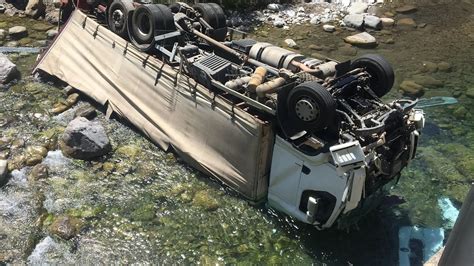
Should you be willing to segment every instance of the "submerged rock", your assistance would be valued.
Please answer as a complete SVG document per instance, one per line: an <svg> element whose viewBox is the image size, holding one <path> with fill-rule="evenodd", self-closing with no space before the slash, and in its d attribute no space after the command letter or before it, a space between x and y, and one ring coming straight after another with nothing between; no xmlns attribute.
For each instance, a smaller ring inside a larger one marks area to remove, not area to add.
<svg viewBox="0 0 474 266"><path fill-rule="evenodd" d="M413 81L409 80L405 80L400 84L400 88L404 93L405 95L418 97L423 95L424 93L424 87L418 84Z"/></svg>
<svg viewBox="0 0 474 266"><path fill-rule="evenodd" d="M219 204L217 200L213 197L206 191L202 190L195 193L193 200L193 204L200 207L206 209L204 210L212 211L216 210L219 208Z"/></svg>
<svg viewBox="0 0 474 266"><path fill-rule="evenodd" d="M36 180L43 179L47 178L49 173L48 166L44 164L39 164L35 166L34 166L30 174L28 179L32 181Z"/></svg>
<svg viewBox="0 0 474 266"><path fill-rule="evenodd" d="M406 14L408 13L412 13L417 11L417 7L413 5L405 5L401 7L400 7L394 10L398 13Z"/></svg>
<svg viewBox="0 0 474 266"><path fill-rule="evenodd" d="M94 107L89 104L87 104L85 105L80 107L75 111L74 116L75 117L84 117L90 120L94 119L97 115L97 113Z"/></svg>
<svg viewBox="0 0 474 266"><path fill-rule="evenodd" d="M452 67L450 63L446 62L443 61L443 62L438 63L437 67L439 71L444 72L450 72Z"/></svg>
<svg viewBox="0 0 474 266"><path fill-rule="evenodd" d="M112 147L103 127L99 122L92 122L83 117L79 117L71 121L64 132L60 141L60 146L63 153L73 158L87 160L104 155L110 151Z"/></svg>
<svg viewBox="0 0 474 266"><path fill-rule="evenodd" d="M56 217L52 224L50 225L49 230L52 234L56 235L66 240L68 240L75 236L75 235L79 233L81 225L81 221L75 218L64 215L65 216L62 216Z"/></svg>
<svg viewBox="0 0 474 266"><path fill-rule="evenodd" d="M7 56L1 53L0 54L0 84L5 84L11 81L20 77L20 73L17 68L15 64L10 61Z"/></svg>
<svg viewBox="0 0 474 266"><path fill-rule="evenodd" d="M416 22L411 18L402 18L397 21L397 26L403 28L416 28Z"/></svg>
<svg viewBox="0 0 474 266"><path fill-rule="evenodd" d="M353 45L362 47L371 48L377 46L377 42L376 40L373 36L366 32L361 33L349 36L344 39L344 41Z"/></svg>

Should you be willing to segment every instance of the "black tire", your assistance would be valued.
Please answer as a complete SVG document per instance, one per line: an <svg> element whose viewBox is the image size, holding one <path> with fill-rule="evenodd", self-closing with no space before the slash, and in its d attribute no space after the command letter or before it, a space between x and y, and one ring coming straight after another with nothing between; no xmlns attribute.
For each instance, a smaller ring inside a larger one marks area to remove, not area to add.
<svg viewBox="0 0 474 266"><path fill-rule="evenodd" d="M388 61L383 57L379 55L375 54L368 54L360 57L354 60L351 65L351 69L360 68L365 68L367 72L371 75L370 86L373 91L378 97L382 97L390 91L394 83L394 72L392 67Z"/></svg>
<svg viewBox="0 0 474 266"><path fill-rule="evenodd" d="M199 3L194 6L194 9L198 11L201 15L204 20L214 29L209 34L209 36L218 41L224 41L227 35L227 27L226 18L225 14L223 10L218 4L214 3Z"/></svg>
<svg viewBox="0 0 474 266"><path fill-rule="evenodd" d="M295 87L289 92L287 100L287 107L288 117L291 121L292 126L298 131L316 132L325 130L330 124L335 121L336 109L336 103L332 95L320 84L316 82L306 82Z"/></svg>
<svg viewBox="0 0 474 266"><path fill-rule="evenodd" d="M134 8L132 0L114 0L109 7L107 13L107 23L110 30L123 38L128 39L128 17L130 12L134 10Z"/></svg>
<svg viewBox="0 0 474 266"><path fill-rule="evenodd" d="M130 39L134 45L138 47L141 50L147 52L151 52L155 50L155 43L154 36L165 34L176 30L173 17L173 14L167 6L160 4L148 4L139 6L134 12L131 20L129 23L129 33ZM166 46L171 46L175 41L171 39L165 39L162 44Z"/></svg>

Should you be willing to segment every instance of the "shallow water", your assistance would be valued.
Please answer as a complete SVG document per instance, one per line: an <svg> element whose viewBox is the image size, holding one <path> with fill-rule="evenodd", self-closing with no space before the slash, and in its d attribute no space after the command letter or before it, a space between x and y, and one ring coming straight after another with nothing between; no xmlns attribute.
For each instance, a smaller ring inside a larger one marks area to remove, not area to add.
<svg viewBox="0 0 474 266"><path fill-rule="evenodd" d="M398 263L398 232L401 227L414 225L430 228L444 227L448 236L452 221L445 219L437 201L446 197L458 208L467 192L473 177L474 116L469 112L462 113L459 108L472 109L474 100L466 96L466 90L474 88L474 76L472 72L473 52L468 49L474 42L473 7L460 4L447 9L443 6L421 8L413 16L418 23L427 23L427 27L392 33L395 44L380 44L376 49L368 50L358 49L357 55L376 52L386 56L394 65L397 77L395 88L405 79L410 78L421 69L423 61L451 63L452 71L423 74L444 81L442 86L427 89L425 96L455 96L459 101L457 105L426 108L427 124L419 149L418 157L403 175L391 194L403 196L405 202L400 204L387 200L385 207L371 213L348 231L318 231L262 206L251 206L233 193L189 167L172 154L163 152L144 137L119 121L107 120L101 112L98 118L106 128L114 150L111 154L95 161L87 162L65 158L57 148L56 139L73 116L74 108L56 117L50 111L54 103L65 99L65 94L58 85L45 83L28 76L36 56L31 55L10 55L19 66L24 76L18 84L0 92L0 137L24 140L25 146L10 150L9 160L23 154L26 146L42 144L50 148L43 163L49 165L49 178L33 181L28 179L32 167L24 167L13 171L7 184L0 189L0 262L25 263L144 263L148 262L222 264L247 263L317 264L394 265ZM279 42L289 37L295 39L305 54L317 52L342 60L352 58L341 55L340 46L348 32L329 34L314 26L296 26L289 31L262 27L255 32L259 39ZM51 234L49 228L54 219L65 214L78 219L83 223L77 236L66 241ZM315 51L307 48L311 44L325 45L324 51ZM33 21L15 18L7 23L25 24ZM401 93L394 89L385 99L400 97ZM33 36L44 36L44 31L32 31ZM379 33L372 33L380 40L387 38Z"/></svg>

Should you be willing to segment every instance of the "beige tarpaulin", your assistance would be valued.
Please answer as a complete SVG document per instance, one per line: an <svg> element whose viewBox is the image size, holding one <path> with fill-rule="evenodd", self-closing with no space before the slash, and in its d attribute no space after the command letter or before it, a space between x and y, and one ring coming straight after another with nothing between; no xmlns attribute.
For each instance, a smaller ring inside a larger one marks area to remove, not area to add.
<svg viewBox="0 0 474 266"><path fill-rule="evenodd" d="M231 105L219 96L215 98L213 93L186 76L178 74L178 68L173 68L150 56L140 52L131 45L105 28L99 25L79 11L75 11L65 27L38 64L37 68L55 76L88 95L101 104L106 104L117 114L127 119L165 150L171 145L181 156L195 167L221 180L241 193L250 200L258 200L266 196L271 152L274 137L270 124L262 122L251 115Z"/></svg>

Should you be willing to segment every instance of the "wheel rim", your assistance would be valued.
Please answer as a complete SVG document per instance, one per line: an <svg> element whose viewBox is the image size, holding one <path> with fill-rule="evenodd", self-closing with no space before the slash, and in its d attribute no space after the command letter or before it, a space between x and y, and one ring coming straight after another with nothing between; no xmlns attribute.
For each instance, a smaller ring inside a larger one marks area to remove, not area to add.
<svg viewBox="0 0 474 266"><path fill-rule="evenodd" d="M137 25L137 34L141 36L141 37L145 39L149 37L151 34L152 23L151 18L150 16L147 16L147 14L142 12L143 13L138 14L136 19Z"/></svg>
<svg viewBox="0 0 474 266"><path fill-rule="evenodd" d="M320 111L316 102L314 99L307 97L303 97L295 103L295 112L298 118L306 122L313 121L317 119L319 117Z"/></svg>
<svg viewBox="0 0 474 266"><path fill-rule="evenodd" d="M114 25L116 29L120 29L124 27L125 21L123 12L121 9L117 9L113 11L112 16L112 20Z"/></svg>

